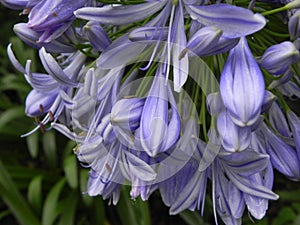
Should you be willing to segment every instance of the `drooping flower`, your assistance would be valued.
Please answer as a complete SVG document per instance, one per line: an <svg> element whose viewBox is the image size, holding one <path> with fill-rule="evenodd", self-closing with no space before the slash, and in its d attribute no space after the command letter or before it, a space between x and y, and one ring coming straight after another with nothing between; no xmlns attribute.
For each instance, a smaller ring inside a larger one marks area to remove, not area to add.
<svg viewBox="0 0 300 225"><path fill-rule="evenodd" d="M140 126L139 138L140 138L141 145L148 155L153 157L159 153L167 150L173 146L179 138L180 130L180 119L177 107L174 99L173 94L170 88L169 83L165 84L165 78L161 75L161 70L159 69L154 79L144 105L141 117ZM169 110L169 104L171 105Z"/></svg>
<svg viewBox="0 0 300 225"><path fill-rule="evenodd" d="M213 197L214 205L216 207L217 211L225 224L241 224L241 219L245 206L247 206L251 214L257 218L260 218L262 214L264 214L266 209L265 204L255 205L256 201L252 201L251 198L255 198L259 201L270 200L274 200L278 199L278 196L270 190L268 184L262 181L262 174L259 173L268 166L269 158L267 155L258 153L249 149L245 150L245 151L227 154L222 153L217 157L212 166Z"/></svg>
<svg viewBox="0 0 300 225"><path fill-rule="evenodd" d="M75 10L84 6L87 1L85 0L71 1L73 0L57 0L53 1L45 0L37 3L30 11L28 16L29 20L27 26L37 32L42 32L38 42L48 42L55 39L61 35L72 23L75 18L73 14Z"/></svg>
<svg viewBox="0 0 300 225"><path fill-rule="evenodd" d="M225 150L232 152L245 150L249 145L251 140L251 128L248 126L244 127L240 127L232 122L231 118L225 110L218 115L217 125L217 129L220 136L221 143Z"/></svg>
<svg viewBox="0 0 300 225"><path fill-rule="evenodd" d="M11 61L17 70L24 74L25 77L28 82L33 88L27 97L26 102L26 115L33 117L38 117L46 114L46 116L40 123L41 128L50 121L56 121L67 107L67 103L65 102L66 96L71 96L75 87L77 87L80 80L80 71L82 70L86 57L80 52L74 55L73 61L63 69L61 67L47 51L43 47L39 52L40 58L44 67L48 74L36 73L32 73L30 68L31 64L31 60L27 60L25 68L20 64L14 55L10 44L8 47L8 54Z"/></svg>
<svg viewBox="0 0 300 225"><path fill-rule="evenodd" d="M300 54L292 42L286 41L279 44L273 45L267 49L259 60L260 65L267 70L272 74L276 75L280 75L286 72L291 65L296 62L300 60Z"/></svg>
<svg viewBox="0 0 300 225"><path fill-rule="evenodd" d="M289 178L293 180L299 180L300 175L300 171L299 162L296 150L271 131L264 123L260 132L258 137L264 141L266 145L266 150L270 157L271 162L273 167L277 169L280 172Z"/></svg>
<svg viewBox="0 0 300 225"><path fill-rule="evenodd" d="M223 69L220 81L220 90L223 102L228 111L233 122L240 126L249 126L255 123L260 114L265 92L265 86L262 73L251 52L248 46L246 38L242 37L238 45L231 50Z"/></svg>

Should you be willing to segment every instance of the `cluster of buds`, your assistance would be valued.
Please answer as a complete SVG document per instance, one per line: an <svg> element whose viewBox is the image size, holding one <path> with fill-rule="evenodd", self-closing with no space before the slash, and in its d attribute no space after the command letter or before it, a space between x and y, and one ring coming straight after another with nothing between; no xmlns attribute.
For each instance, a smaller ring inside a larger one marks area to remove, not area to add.
<svg viewBox="0 0 300 225"><path fill-rule="evenodd" d="M187 209L204 211L206 193L211 194L216 219L218 214L225 224L241 224L245 209L256 219L262 219L267 211L269 200L276 200L279 196L272 191L275 170L295 181L300 180L300 119L284 99L298 99L300 95L299 81L300 15L297 2L278 2L282 7L274 10L268 2L237 2L237 5L206 0L146 0L138 4L134 1L119 1L71 0L0 0L6 7L17 10L28 16L28 22L14 25L15 34L28 45L38 50L45 73L31 71L31 59L22 65L15 56L12 45L8 45L8 55L15 68L23 74L32 88L26 99L26 114L36 119L37 127L23 136L29 135L40 129L44 132L53 128L78 144L73 150L80 162L91 169L86 193L92 196L100 195L114 204L118 202L122 185L131 185L130 197L134 199L140 196L145 202L154 191L160 192L163 201L170 209L170 214L176 214ZM288 34L282 34L280 30L272 30L269 24L286 23ZM271 13L275 13L286 10L285 17L267 18ZM206 191L210 185L212 190Z"/></svg>

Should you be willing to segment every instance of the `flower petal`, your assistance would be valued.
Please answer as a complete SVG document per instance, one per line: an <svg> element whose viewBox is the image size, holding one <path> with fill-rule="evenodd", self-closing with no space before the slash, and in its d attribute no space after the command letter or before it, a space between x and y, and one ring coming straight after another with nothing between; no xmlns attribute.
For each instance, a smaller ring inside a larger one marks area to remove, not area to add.
<svg viewBox="0 0 300 225"><path fill-rule="evenodd" d="M158 11L165 5L167 1L166 0L162 1L157 1L144 3L135 5L123 6L114 6L110 5L102 7L86 7L76 10L74 13L77 18L88 20L97 21L103 24L116 25L122 25L131 23L139 21L148 17L154 14Z"/></svg>
<svg viewBox="0 0 300 225"><path fill-rule="evenodd" d="M222 30L224 37L233 38L239 37L246 36L260 30L264 27L266 23L266 19L262 15L258 14L253 14L253 12L245 8L239 7L233 5L220 3L221 4L215 4L203 6L199 6L189 5L185 7L192 18L207 26L214 26Z"/></svg>

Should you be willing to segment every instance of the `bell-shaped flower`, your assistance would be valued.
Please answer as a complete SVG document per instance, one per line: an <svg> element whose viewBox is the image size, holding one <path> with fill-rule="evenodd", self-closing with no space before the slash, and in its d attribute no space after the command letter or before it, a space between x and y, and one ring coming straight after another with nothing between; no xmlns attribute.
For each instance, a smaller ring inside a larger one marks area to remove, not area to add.
<svg viewBox="0 0 300 225"><path fill-rule="evenodd" d="M300 89L298 85L293 81L292 82L291 80L277 87L278 90L284 95L290 98L290 99L294 99L295 97L300 98Z"/></svg>
<svg viewBox="0 0 300 225"><path fill-rule="evenodd" d="M220 3L221 4L214 4L202 6L192 5L186 5L186 10L190 15L192 19L197 20L202 24L206 26L214 26L223 31L224 37L231 38L236 38L249 35L258 31L264 27L266 23L266 19L262 15L258 14L254 14L251 10L236 6L233 5Z"/></svg>
<svg viewBox="0 0 300 225"><path fill-rule="evenodd" d="M251 140L251 127L248 126L244 127L240 127L233 123L230 117L226 111L222 111L218 116L217 125L217 129L220 136L220 138L222 145L226 151L233 152L245 150L249 145Z"/></svg>
<svg viewBox="0 0 300 225"><path fill-rule="evenodd" d="M249 149L244 151L228 154L222 153L218 156L212 166L212 177L214 197L214 204L218 212L225 224L240 224L244 209L246 204L249 203L248 207L253 207L252 202L246 198L251 197L267 200L274 200L278 199L278 196L270 190L269 186L254 177L268 166L269 160L268 155L258 153ZM253 209L257 211L250 211L255 217L258 210L265 212L265 204L260 205L256 205L262 209ZM249 196L244 199L244 195ZM249 179L250 177L254 179Z"/></svg>
<svg viewBox="0 0 300 225"><path fill-rule="evenodd" d="M290 34L292 40L294 40L300 36L300 10L295 10L294 14L289 18L288 25L289 34Z"/></svg>
<svg viewBox="0 0 300 225"><path fill-rule="evenodd" d="M274 129L279 132L282 136L286 137L290 137L291 135L291 133L285 116L282 110L279 106L277 102L273 102L273 103L268 113L269 117L269 120Z"/></svg>
<svg viewBox="0 0 300 225"><path fill-rule="evenodd" d="M271 82L268 87L269 90L273 89L284 84L288 82L293 78L295 74L293 70L292 69L288 69L279 79L276 79Z"/></svg>
<svg viewBox="0 0 300 225"><path fill-rule="evenodd" d="M65 39L60 38L50 41L52 42L46 43L42 43L38 42L39 39L41 35L41 33L30 29L26 23L17 23L19 24L15 24L13 29L17 36L28 45L34 48L39 49L43 46L48 52L55 53L71 53L76 51L75 45L66 41Z"/></svg>
<svg viewBox="0 0 300 225"><path fill-rule="evenodd" d="M300 161L300 120L298 116L291 110L288 110L287 112L287 116L292 132L293 138L295 145L295 147L297 152L299 163Z"/></svg>
<svg viewBox="0 0 300 225"><path fill-rule="evenodd" d="M263 103L265 92L265 85L263 76L248 46L246 38L242 37L238 45L231 50L223 69L220 80L220 91L225 107L226 107L231 118L234 123L240 126L249 126L255 123L259 116L261 111L261 107Z"/></svg>
<svg viewBox="0 0 300 225"><path fill-rule="evenodd" d="M263 124L261 132L260 136L261 135L265 140L267 153L269 154L272 165L275 168L280 172L289 178L293 180L299 180L300 176L300 169L299 162L296 150L291 146L284 142L281 138L276 135L264 124Z"/></svg>
<svg viewBox="0 0 300 225"><path fill-rule="evenodd" d="M125 178L131 181L131 189L130 194L133 199L136 199L139 195L143 201L146 201L152 192L156 189L155 180L157 174L150 163L151 163L151 159L145 152L130 150L129 151L125 150L124 153L122 163L122 171Z"/></svg>
<svg viewBox="0 0 300 225"><path fill-rule="evenodd" d="M70 21L74 21L75 17L72 13L77 9L83 7L87 0L71 1L73 0L57 0L55 1L41 1L32 8L29 14L28 19L29 17L28 27L36 31L41 32L42 34L38 41L41 42L48 42L54 39L61 34L71 25ZM59 34L55 34L59 30ZM54 33L56 37L53 39Z"/></svg>
<svg viewBox="0 0 300 225"><path fill-rule="evenodd" d="M10 44L7 49L8 55L12 63L16 69L23 73L26 79L33 89L27 97L26 102L26 112L28 116L37 117L46 114L46 116L42 121L38 121L41 128L50 121L56 121L62 114L64 109L68 110L68 107L72 105L68 102L73 92L74 88L77 87L80 79L79 75L86 58L83 54L79 52L75 54L72 62L67 64L63 70L61 67L50 54L46 52L44 48L39 51L41 60L44 67L48 74L34 73L31 72L31 61L27 60L25 68L17 61ZM32 132L36 130L35 128Z"/></svg>
<svg viewBox="0 0 300 225"><path fill-rule="evenodd" d="M113 197L113 203L116 204L118 200L118 193L120 190L120 186L124 180L120 167L120 157L122 153L122 147L116 140L112 145L103 150L102 154L98 150L98 157L94 159L93 163L89 166L91 166L87 188L87 194L91 196L101 195L105 199L109 197Z"/></svg>
<svg viewBox="0 0 300 225"><path fill-rule="evenodd" d="M271 92L269 91L265 91L265 93L263 103L261 109L261 113L267 112L270 108L275 100L277 99L276 95L275 95Z"/></svg>
<svg viewBox="0 0 300 225"><path fill-rule="evenodd" d="M167 150L174 145L179 137L180 129L180 118L176 104L169 83L165 83L165 78L161 75L161 71L160 68L155 76L148 95L146 99L141 117L139 137L143 150L146 151L149 156L154 157L159 153ZM170 104L171 108L169 111L169 105Z"/></svg>
<svg viewBox="0 0 300 225"><path fill-rule="evenodd" d="M172 54L172 58L173 74L174 89L176 92L180 92L182 87L185 83L187 81L189 70L189 61L187 56L181 55L181 53L186 47L187 43L187 39L185 33L184 25L184 21L183 6L181 1L179 1L175 11L174 19L173 23L176 24L175 28L171 31L169 31L169 36L171 40L167 40L175 43L173 44L172 45L172 52L166 54ZM169 75L166 71L166 73L167 79Z"/></svg>
<svg viewBox="0 0 300 225"><path fill-rule="evenodd" d="M25 9L27 7L28 1L29 0L1 0L1 4L2 4L6 7L11 9L18 10Z"/></svg>
<svg viewBox="0 0 300 225"><path fill-rule="evenodd" d="M193 53L199 53L200 55L201 56L206 54L206 50L210 48L210 46L215 46L222 34L222 30L212 26L208 26L200 29L190 38L187 44L185 49L181 52L180 57L181 58L188 52L186 51L190 51Z"/></svg>
<svg viewBox="0 0 300 225"><path fill-rule="evenodd" d="M300 60L300 54L293 43L289 41L286 41L279 44L272 45L272 46L267 49L259 60L260 65L274 75L280 75L286 72L291 65L296 62Z"/></svg>
<svg viewBox="0 0 300 225"><path fill-rule="evenodd" d="M135 5L116 6L108 5L101 7L86 7L79 9L74 12L75 16L78 18L100 22L102 24L117 25L121 25L128 24L139 21L148 17L154 14L158 11L165 5L167 1L163 0L164 1L152 1Z"/></svg>
<svg viewBox="0 0 300 225"><path fill-rule="evenodd" d="M84 32L92 46L98 51L102 51L108 47L110 45L111 41L108 36L107 34L99 23L94 21L89 21L84 27Z"/></svg>
<svg viewBox="0 0 300 225"><path fill-rule="evenodd" d="M112 69L123 65L127 65L134 61L143 52L147 51L146 46L147 48L147 43L141 42L133 42L129 40L128 35L127 33L119 38L112 42L112 44L110 45L104 50L96 61L98 67L104 68L107 69Z"/></svg>
<svg viewBox="0 0 300 225"><path fill-rule="evenodd" d="M197 138L195 129L197 125L196 121L190 120L187 123L182 135L174 148L174 150L169 153L167 158L160 162L158 173L159 182L158 184L162 199L165 204L170 207L170 214L177 214L186 209L192 210L199 209L203 215L208 174L208 170L199 171L199 163L206 146L204 142Z"/></svg>
<svg viewBox="0 0 300 225"><path fill-rule="evenodd" d="M113 126L117 126L123 129L125 129L129 131L135 131L140 125L140 121L145 101L145 99L144 99L133 97L129 98L125 98L118 101L114 104L111 110L111 122Z"/></svg>

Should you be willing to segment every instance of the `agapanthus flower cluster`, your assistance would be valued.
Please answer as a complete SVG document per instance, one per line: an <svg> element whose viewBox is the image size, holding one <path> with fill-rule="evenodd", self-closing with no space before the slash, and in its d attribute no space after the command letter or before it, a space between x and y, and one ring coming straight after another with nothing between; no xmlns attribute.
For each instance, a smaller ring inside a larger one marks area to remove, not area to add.
<svg viewBox="0 0 300 225"><path fill-rule="evenodd" d="M300 118L291 108L289 103L300 98L299 78L300 20L299 1L230 1L184 0L112 1L75 0L71 1L54 0L22 0L18 1L2 0L2 4L12 9L19 10L28 17L28 22L14 25L14 31L25 43L38 50L45 73L32 71L30 58L23 66L14 55L13 46L8 45L8 55L15 68L23 74L32 88L26 99L26 114L38 121L36 128L23 136L29 135L33 132L55 129L77 143L73 151L81 163L90 168L88 184L86 193L91 196L100 195L114 204L118 202L122 185L131 185L129 196L134 199L140 197L145 202L153 192L158 191L163 201L170 209L170 214L177 214L184 210L200 210L203 215L206 195L211 195L216 223L218 215L225 224L241 224L245 210L256 219L262 219L266 213L269 200L276 200L279 196L272 191L275 170L293 181L300 181Z"/></svg>

